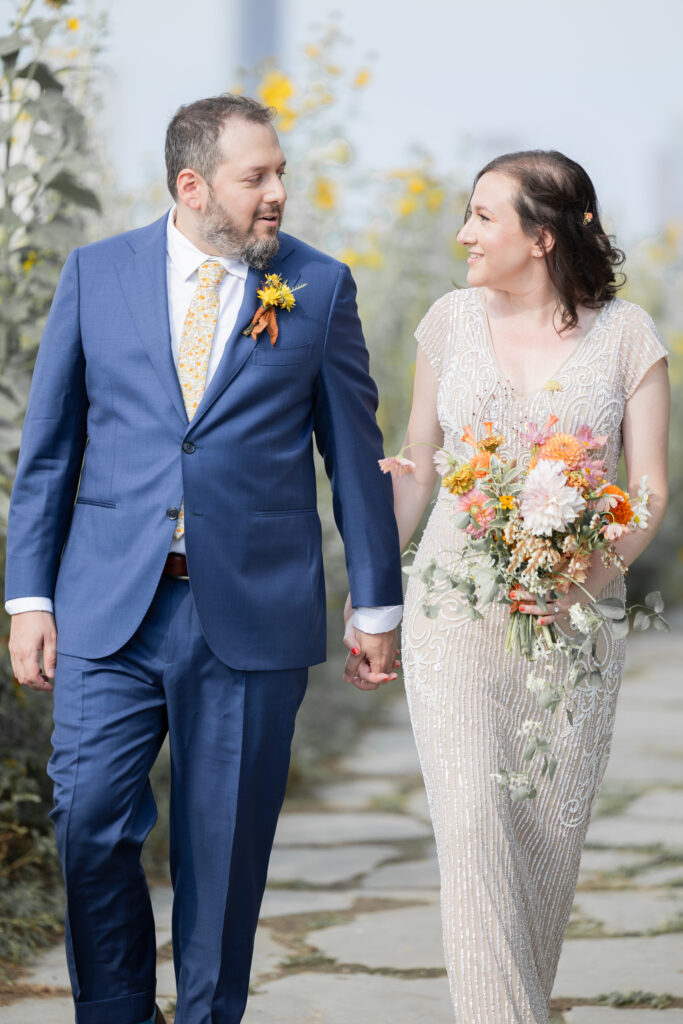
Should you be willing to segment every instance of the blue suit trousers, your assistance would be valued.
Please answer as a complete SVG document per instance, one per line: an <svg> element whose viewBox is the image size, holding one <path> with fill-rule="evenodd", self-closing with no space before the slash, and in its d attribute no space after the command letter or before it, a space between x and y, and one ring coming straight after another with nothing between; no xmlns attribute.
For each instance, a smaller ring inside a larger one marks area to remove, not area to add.
<svg viewBox="0 0 683 1024"><path fill-rule="evenodd" d="M163 577L151 606L138 631L122 649L109 657L93 660L59 654L56 674L53 749L48 771L55 785L53 819L67 890L67 954L78 1024L135 1024L150 1017L154 1011L156 946L152 909L140 858L142 846L157 817L148 775L168 732L172 766L170 856L174 890L173 945L178 992L176 1024L238 1024L245 1010L255 932L276 825L286 785L295 718L306 688L307 669L247 672L233 670L216 658L204 641L189 583Z"/></svg>

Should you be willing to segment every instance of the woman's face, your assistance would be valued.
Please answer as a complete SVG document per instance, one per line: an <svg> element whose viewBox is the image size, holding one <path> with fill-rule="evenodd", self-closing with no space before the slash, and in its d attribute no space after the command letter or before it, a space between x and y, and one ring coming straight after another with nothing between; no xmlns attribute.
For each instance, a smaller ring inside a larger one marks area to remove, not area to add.
<svg viewBox="0 0 683 1024"><path fill-rule="evenodd" d="M515 179L503 173L493 171L485 174L478 181L471 198L468 218L456 239L469 249L467 283L474 287L481 286L513 292L524 290L531 273L536 271L539 259L543 254L536 241L523 232L519 217L513 205L517 184Z"/></svg>

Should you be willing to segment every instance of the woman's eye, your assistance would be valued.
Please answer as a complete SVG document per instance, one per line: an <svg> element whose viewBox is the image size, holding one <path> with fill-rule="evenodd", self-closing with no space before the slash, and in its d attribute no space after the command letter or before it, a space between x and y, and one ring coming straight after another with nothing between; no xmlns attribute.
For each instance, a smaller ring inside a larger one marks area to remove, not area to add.
<svg viewBox="0 0 683 1024"><path fill-rule="evenodd" d="M489 222L490 219L486 216L485 215L480 213L479 216L480 220L485 222Z"/></svg>

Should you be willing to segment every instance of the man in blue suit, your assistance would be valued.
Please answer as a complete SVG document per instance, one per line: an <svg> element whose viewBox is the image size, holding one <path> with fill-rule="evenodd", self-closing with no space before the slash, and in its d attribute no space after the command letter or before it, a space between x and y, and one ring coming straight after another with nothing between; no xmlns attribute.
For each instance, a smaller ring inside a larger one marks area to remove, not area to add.
<svg viewBox="0 0 683 1024"><path fill-rule="evenodd" d="M171 869L174 887L173 939L178 991L176 1024L236 1024L244 1013L255 930L275 828L285 789L295 716L307 685L307 667L325 658L325 600L312 439L324 457L345 550L361 660L354 682L370 690L392 678L401 598L399 552L389 479L377 471L382 442L375 420L376 401L349 268L281 232L285 161L267 109L245 97L221 96L180 108L167 129L167 179L176 206L157 223L74 251L64 266L37 359L12 500L7 551L7 608L13 616L10 646L16 678L29 687L55 690L55 726L49 772L56 786L53 818L67 890L67 952L78 1024L131 1024L164 1019L155 1008L155 929L139 851L157 816L148 776L167 731L172 752ZM266 272L296 292L261 333L249 332Z"/></svg>

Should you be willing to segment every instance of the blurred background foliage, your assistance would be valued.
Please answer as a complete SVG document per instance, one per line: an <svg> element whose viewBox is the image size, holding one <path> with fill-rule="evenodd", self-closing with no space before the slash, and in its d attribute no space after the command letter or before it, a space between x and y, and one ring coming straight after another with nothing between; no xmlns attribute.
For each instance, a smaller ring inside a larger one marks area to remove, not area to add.
<svg viewBox="0 0 683 1024"><path fill-rule="evenodd" d="M371 98L373 69L354 61L355 49L334 26L308 41L292 74L270 62L238 74L257 85L252 91L277 110L277 125L288 160L286 229L348 263L358 284L359 307L381 400L378 414L388 452L398 450L408 417L415 354L414 329L434 299L466 281L465 252L456 243L470 184L437 174L428 152L415 148L407 165L381 174L361 165L346 134ZM99 89L96 45L104 26L70 16L68 0L23 0L17 3L13 31L0 39L3 69L0 85L0 551L2 559L8 505L33 362L61 265L73 246L150 221L168 208L169 199L161 179L135 193L119 194L96 128ZM61 888L49 821L50 791L45 772L51 726L51 699L15 687L5 649L0 659L0 960L16 962L59 931ZM671 376L675 394L672 436L672 501L663 531L632 571L632 596L657 586L671 603L683 597L680 567L683 511L683 229L672 224L659 236L642 243L629 255L627 296L651 311L672 353ZM362 694L342 682L341 611L347 588L342 548L332 519L329 489L321 469L319 494L324 533L329 611L329 661L312 670L308 696L299 715L289 799L307 800L312 780L334 773L334 759L390 693ZM163 753L153 773L161 819L145 849L146 868L152 875L166 875L169 757ZM9 624L3 611L2 632L6 642ZM239 92L239 81L225 87Z"/></svg>

